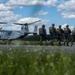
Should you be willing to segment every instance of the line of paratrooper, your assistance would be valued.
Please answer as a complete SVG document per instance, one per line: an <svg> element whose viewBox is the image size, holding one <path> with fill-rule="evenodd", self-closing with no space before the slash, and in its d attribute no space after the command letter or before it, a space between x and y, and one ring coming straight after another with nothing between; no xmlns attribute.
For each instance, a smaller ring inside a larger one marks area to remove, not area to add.
<svg viewBox="0 0 75 75"><path fill-rule="evenodd" d="M58 28L55 28L55 24L52 24L51 28L50 26L49 29L49 36L51 41L51 45L54 45L54 42L57 41L59 43L57 44L61 46L62 45L62 41L64 46L66 46L64 45L69 46L69 45L70 41L72 43L70 45L73 46L73 43L75 39L75 29L71 31L71 28L70 30L69 25L66 25L66 26L63 30L61 25L60 24ZM40 41L41 45L43 41L47 41L47 34L46 29L44 23L41 28L39 28Z"/></svg>

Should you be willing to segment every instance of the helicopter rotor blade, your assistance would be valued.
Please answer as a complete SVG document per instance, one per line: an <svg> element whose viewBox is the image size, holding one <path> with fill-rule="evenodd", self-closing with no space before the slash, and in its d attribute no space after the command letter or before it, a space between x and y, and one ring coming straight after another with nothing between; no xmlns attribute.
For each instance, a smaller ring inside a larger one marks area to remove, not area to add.
<svg viewBox="0 0 75 75"><path fill-rule="evenodd" d="M28 24L28 25L36 23L42 21L40 20L33 22Z"/></svg>
<svg viewBox="0 0 75 75"><path fill-rule="evenodd" d="M5 22L0 22L0 24L8 24Z"/></svg>
<svg viewBox="0 0 75 75"><path fill-rule="evenodd" d="M23 23L25 24L18 23L14 23L12 24L21 25L28 25L36 23L36 22L40 22L42 20L40 20L30 23Z"/></svg>
<svg viewBox="0 0 75 75"><path fill-rule="evenodd" d="M13 24L19 25L23 25L25 24L18 23L14 23Z"/></svg>

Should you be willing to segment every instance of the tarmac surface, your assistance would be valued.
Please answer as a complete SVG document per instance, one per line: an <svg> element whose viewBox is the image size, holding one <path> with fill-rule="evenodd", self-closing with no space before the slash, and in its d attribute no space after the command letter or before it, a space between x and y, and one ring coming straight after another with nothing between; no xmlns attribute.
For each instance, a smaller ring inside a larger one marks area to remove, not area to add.
<svg viewBox="0 0 75 75"><path fill-rule="evenodd" d="M4 50L2 51L9 50L23 50L32 51L30 52L35 51L52 51L52 52L56 50L59 51L72 52L74 52L75 50L75 45L71 46L73 47L69 46L46 46L32 45L0 45L0 50Z"/></svg>

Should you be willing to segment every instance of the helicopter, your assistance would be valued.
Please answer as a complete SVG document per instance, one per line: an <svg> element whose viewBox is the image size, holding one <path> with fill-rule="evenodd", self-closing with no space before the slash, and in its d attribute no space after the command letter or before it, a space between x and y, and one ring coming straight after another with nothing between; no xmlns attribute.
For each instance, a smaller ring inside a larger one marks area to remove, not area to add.
<svg viewBox="0 0 75 75"><path fill-rule="evenodd" d="M1 26L0 31L0 40L13 40L26 37L26 35L27 37L29 33L30 34L37 35L37 26L35 26L33 32L29 32L28 24L29 25L42 21L40 20L30 23L23 23L25 24L19 23L12 23L16 25L21 25L21 30L18 31L14 30L3 30ZM8 24L5 22L0 22L0 24Z"/></svg>

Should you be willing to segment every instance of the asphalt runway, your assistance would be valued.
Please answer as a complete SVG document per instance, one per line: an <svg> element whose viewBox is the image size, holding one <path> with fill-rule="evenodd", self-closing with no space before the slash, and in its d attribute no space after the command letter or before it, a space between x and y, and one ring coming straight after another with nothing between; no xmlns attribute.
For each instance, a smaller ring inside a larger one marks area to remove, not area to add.
<svg viewBox="0 0 75 75"><path fill-rule="evenodd" d="M4 51L7 50L23 50L32 51L30 52L35 51L52 51L52 52L56 50L57 51L61 51L70 52L74 52L75 50L75 45L71 46L73 47L69 46L46 46L32 45L0 45L0 50Z"/></svg>

